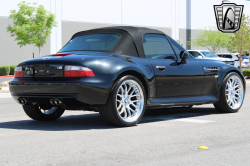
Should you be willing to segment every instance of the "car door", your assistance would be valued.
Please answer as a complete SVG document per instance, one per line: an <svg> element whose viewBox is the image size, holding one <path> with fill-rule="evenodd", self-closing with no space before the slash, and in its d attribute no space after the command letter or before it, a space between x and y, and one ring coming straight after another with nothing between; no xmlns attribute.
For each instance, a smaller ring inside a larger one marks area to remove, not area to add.
<svg viewBox="0 0 250 166"><path fill-rule="evenodd" d="M177 62L180 60L179 55L183 48L178 47L179 44L174 41L169 41L165 35L155 34L145 34L143 37L143 44L145 56L151 64L154 70L156 81L157 92L156 93L158 98L189 96L200 95L202 90L204 78L204 74L202 66L197 62L194 58L190 57L186 60L186 64ZM174 44L172 49L170 42ZM174 52L173 48L176 49Z"/></svg>

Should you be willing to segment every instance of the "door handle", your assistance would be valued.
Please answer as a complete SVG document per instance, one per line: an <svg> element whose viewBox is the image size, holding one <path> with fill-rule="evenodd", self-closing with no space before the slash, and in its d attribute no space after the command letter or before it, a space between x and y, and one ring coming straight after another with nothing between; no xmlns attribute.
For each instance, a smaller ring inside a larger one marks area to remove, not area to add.
<svg viewBox="0 0 250 166"><path fill-rule="evenodd" d="M161 70L165 70L167 68L164 66L156 66L157 69Z"/></svg>

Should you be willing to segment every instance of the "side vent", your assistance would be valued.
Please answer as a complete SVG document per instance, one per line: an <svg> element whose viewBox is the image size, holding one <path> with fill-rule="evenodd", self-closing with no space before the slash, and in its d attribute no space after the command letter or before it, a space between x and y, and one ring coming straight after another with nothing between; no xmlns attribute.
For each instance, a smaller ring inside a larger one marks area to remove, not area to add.
<svg viewBox="0 0 250 166"><path fill-rule="evenodd" d="M204 72L215 73L216 73L220 72L220 68L218 67L204 67Z"/></svg>

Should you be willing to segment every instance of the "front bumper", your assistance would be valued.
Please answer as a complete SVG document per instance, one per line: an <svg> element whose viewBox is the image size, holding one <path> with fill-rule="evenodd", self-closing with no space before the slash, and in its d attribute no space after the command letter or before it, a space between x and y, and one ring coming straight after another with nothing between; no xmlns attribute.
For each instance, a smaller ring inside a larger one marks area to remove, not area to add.
<svg viewBox="0 0 250 166"><path fill-rule="evenodd" d="M10 82L10 91L13 98L18 102L18 98L27 98L30 102L47 103L49 104L49 99L59 99L69 108L86 106L97 105L101 105L105 104L109 95L109 91L113 81L116 75L97 75L93 77L73 78L67 79L63 78L58 80L37 81L32 78L16 78Z"/></svg>

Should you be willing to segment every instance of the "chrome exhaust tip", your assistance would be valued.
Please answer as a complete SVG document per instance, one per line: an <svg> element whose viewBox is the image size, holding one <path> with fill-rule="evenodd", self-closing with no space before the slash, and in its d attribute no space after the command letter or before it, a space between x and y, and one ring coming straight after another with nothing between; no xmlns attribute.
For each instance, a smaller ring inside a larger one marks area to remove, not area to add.
<svg viewBox="0 0 250 166"><path fill-rule="evenodd" d="M21 99L23 100L23 104L27 104L28 102L25 98Z"/></svg>
<svg viewBox="0 0 250 166"><path fill-rule="evenodd" d="M24 98L18 98L18 102L23 105L27 104L28 102L28 100Z"/></svg>
<svg viewBox="0 0 250 166"><path fill-rule="evenodd" d="M51 105L55 105L55 100L53 99L51 99L50 102Z"/></svg>
<svg viewBox="0 0 250 166"><path fill-rule="evenodd" d="M59 105L59 101L57 99L54 101L55 105Z"/></svg>

